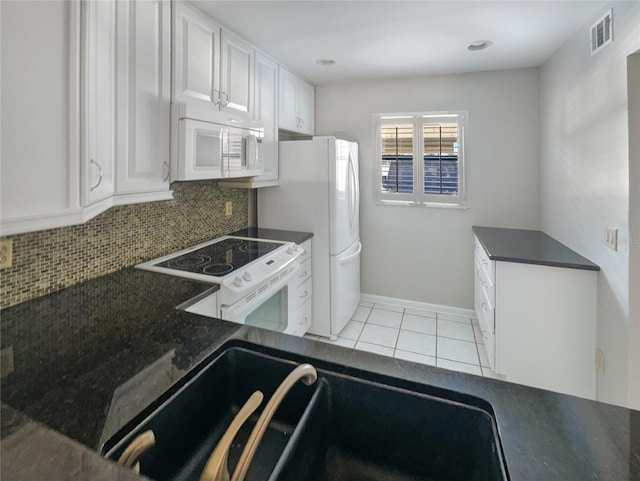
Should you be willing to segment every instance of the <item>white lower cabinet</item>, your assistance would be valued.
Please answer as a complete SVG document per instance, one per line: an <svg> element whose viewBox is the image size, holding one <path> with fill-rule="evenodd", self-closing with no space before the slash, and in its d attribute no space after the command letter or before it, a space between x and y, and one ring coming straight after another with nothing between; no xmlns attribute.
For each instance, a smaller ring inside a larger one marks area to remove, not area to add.
<svg viewBox="0 0 640 481"><path fill-rule="evenodd" d="M307 332L312 322L312 309L313 305L311 257L311 238L299 245L303 248L303 253L301 257L301 263L298 272L298 310L297 321L298 325L296 335L301 336Z"/></svg>
<svg viewBox="0 0 640 481"><path fill-rule="evenodd" d="M475 308L491 369L504 380L595 400L596 388L595 360L597 300L597 271L523 263L491 260L476 237L475 244Z"/></svg>

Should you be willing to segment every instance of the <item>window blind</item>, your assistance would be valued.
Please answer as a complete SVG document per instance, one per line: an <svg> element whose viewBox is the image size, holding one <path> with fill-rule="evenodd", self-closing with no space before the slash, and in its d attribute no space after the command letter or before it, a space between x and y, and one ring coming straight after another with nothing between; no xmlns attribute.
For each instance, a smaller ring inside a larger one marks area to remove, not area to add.
<svg viewBox="0 0 640 481"><path fill-rule="evenodd" d="M413 189L414 167L413 169L414 146L414 131L413 124L409 123L394 123L392 124L382 124L380 132L381 145L382 189L384 192L407 193L412 193Z"/></svg>
<svg viewBox="0 0 640 481"><path fill-rule="evenodd" d="M440 123L436 124L423 124L424 152L424 194L440 194L457 195L459 182L458 141L458 123Z"/></svg>

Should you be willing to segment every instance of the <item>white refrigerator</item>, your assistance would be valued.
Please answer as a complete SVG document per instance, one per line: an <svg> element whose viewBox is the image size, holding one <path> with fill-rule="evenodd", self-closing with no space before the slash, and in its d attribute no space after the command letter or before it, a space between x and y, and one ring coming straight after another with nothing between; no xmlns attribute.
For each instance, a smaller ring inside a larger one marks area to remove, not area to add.
<svg viewBox="0 0 640 481"><path fill-rule="evenodd" d="M279 141L279 186L258 189L258 227L313 232L312 247L312 322L308 333L335 338L345 326L357 307L360 296L360 254L362 247L359 235L359 193L358 144L330 137L315 137L311 140Z"/></svg>

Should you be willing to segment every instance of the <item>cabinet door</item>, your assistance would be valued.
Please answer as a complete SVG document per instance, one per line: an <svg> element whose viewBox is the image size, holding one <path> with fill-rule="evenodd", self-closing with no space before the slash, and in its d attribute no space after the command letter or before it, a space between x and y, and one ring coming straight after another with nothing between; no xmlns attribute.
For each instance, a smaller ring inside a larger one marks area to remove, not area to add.
<svg viewBox="0 0 640 481"><path fill-rule="evenodd" d="M207 105L218 105L219 98L220 32L220 25L215 22L195 8L188 5L184 2L174 2L174 70L173 77L174 85L173 98L175 102L189 102Z"/></svg>
<svg viewBox="0 0 640 481"><path fill-rule="evenodd" d="M264 128L263 150L264 168L264 174L253 179L257 182L262 181L278 181L278 106L277 102L278 94L278 64L261 54L257 52L255 62L255 119L263 122Z"/></svg>
<svg viewBox="0 0 640 481"><path fill-rule="evenodd" d="M298 95L297 91L298 87L298 78L291 72L281 67L279 70L279 128L296 132L298 129Z"/></svg>
<svg viewBox="0 0 640 481"><path fill-rule="evenodd" d="M71 106L77 95L77 81L72 84L69 72L78 65L79 39L71 31L80 32L80 8L76 2L0 2L2 45L0 58L2 75L1 129L0 217L2 236L60 226L60 216L78 207L80 179L77 139L75 135L78 129L77 104Z"/></svg>
<svg viewBox="0 0 640 481"><path fill-rule="evenodd" d="M222 110L243 114L249 116L253 114L252 90L253 86L253 69L254 51L250 44L227 31L223 31L221 38L222 50L221 55L220 106Z"/></svg>
<svg viewBox="0 0 640 481"><path fill-rule="evenodd" d="M160 0L150 0L145 2L134 1L118 2L118 52L117 63L118 73L117 150L118 154L116 188L116 194L153 192L169 189L170 87L170 3Z"/></svg>
<svg viewBox="0 0 640 481"><path fill-rule="evenodd" d="M300 125L298 130L302 133L310 135L314 135L314 87L300 79L298 82L298 114Z"/></svg>
<svg viewBox="0 0 640 481"><path fill-rule="evenodd" d="M87 2L82 3L83 28L82 57L83 68L82 72L81 125L81 203L85 206L110 197L114 191L115 103L115 2Z"/></svg>

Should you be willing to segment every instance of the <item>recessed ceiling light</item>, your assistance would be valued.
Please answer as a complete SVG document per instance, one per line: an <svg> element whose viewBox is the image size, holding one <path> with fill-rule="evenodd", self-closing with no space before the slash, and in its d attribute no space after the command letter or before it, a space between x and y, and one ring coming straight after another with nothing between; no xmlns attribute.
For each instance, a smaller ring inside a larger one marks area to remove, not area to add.
<svg viewBox="0 0 640 481"><path fill-rule="evenodd" d="M316 62L318 65L325 66L332 66L336 64L336 61L332 59L328 59L324 58L326 59L320 59L316 60Z"/></svg>
<svg viewBox="0 0 640 481"><path fill-rule="evenodd" d="M472 51L476 51L485 49L492 45L492 41L488 40L479 40L481 41L476 41L471 43L466 46L467 50Z"/></svg>

